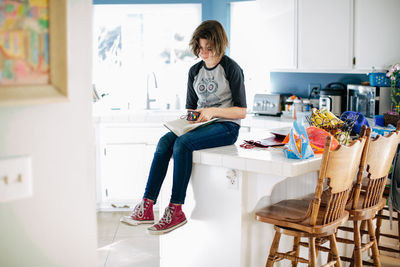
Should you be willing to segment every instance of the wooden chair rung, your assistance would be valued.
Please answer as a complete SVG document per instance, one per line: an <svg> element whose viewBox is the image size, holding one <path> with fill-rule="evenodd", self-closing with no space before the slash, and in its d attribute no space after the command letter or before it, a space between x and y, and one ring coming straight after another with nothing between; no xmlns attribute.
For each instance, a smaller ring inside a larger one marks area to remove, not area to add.
<svg viewBox="0 0 400 267"><path fill-rule="evenodd" d="M328 267L333 266L338 263L335 261L331 261L321 266L322 267Z"/></svg>
<svg viewBox="0 0 400 267"><path fill-rule="evenodd" d="M341 261L352 262L353 264L354 260L353 258L352 258L341 256L340 257ZM374 263L372 263L368 261L363 260L363 262L362 260L363 265L374 266Z"/></svg>
<svg viewBox="0 0 400 267"><path fill-rule="evenodd" d="M388 234L384 233L380 233L379 236L380 236L383 237L381 236L388 238L396 239L400 238L396 235Z"/></svg>
<svg viewBox="0 0 400 267"><path fill-rule="evenodd" d="M379 218L385 220L390 220L390 216L386 215L376 215L376 218ZM400 221L400 218L394 217L392 217L392 220L395 221Z"/></svg>
<svg viewBox="0 0 400 267"><path fill-rule="evenodd" d="M372 241L369 242L365 244L362 244L361 249L362 253L363 252L367 250L372 247L372 245L375 243Z"/></svg>
<svg viewBox="0 0 400 267"><path fill-rule="evenodd" d="M350 239L340 238L342 237L336 237L336 241L341 243L352 244L354 243L354 241Z"/></svg>
<svg viewBox="0 0 400 267"><path fill-rule="evenodd" d="M287 255L289 254L277 252L276 255L276 256L281 259L279 261L283 259L287 259L291 261L301 262L302 263L307 263L308 265L309 261L307 259L300 257L292 255Z"/></svg>
<svg viewBox="0 0 400 267"><path fill-rule="evenodd" d="M395 253L400 253L400 249L394 249L389 247L379 246L378 245L379 250L390 252Z"/></svg>
<svg viewBox="0 0 400 267"><path fill-rule="evenodd" d="M318 245L316 245L316 249L320 250L318 251L329 252L327 253L331 252L331 249L324 246ZM309 246L310 245L306 242L300 242L299 245L303 246L308 248Z"/></svg>
<svg viewBox="0 0 400 267"><path fill-rule="evenodd" d="M354 231L355 230L351 227L348 227L342 226L337 229L347 232L349 232L353 233ZM360 234L365 235L363 234L368 234L368 231L366 230L360 230Z"/></svg>

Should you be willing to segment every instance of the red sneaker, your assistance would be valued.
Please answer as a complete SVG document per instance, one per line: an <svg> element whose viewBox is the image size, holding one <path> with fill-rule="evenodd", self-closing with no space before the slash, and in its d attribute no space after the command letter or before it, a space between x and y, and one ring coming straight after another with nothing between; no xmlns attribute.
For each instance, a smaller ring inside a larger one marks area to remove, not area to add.
<svg viewBox="0 0 400 267"><path fill-rule="evenodd" d="M144 198L143 199L140 203L136 205L131 215L121 217L120 221L131 225L147 224L151 224L154 223L153 204L153 202L148 199Z"/></svg>
<svg viewBox="0 0 400 267"><path fill-rule="evenodd" d="M161 235L167 233L176 229L184 225L187 221L185 215L182 210L182 205L170 204L165 210L165 212L163 216L160 221L147 229L148 233L150 234L157 235Z"/></svg>

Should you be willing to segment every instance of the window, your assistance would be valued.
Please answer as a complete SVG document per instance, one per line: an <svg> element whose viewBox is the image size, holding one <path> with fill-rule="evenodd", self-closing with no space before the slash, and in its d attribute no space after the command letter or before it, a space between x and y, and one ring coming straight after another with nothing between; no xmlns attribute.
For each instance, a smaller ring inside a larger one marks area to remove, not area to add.
<svg viewBox="0 0 400 267"><path fill-rule="evenodd" d="M94 29L93 82L100 95L104 96L102 102L110 109L132 110L149 108L154 109L184 109L186 94L188 70L197 60L191 52L188 45L193 31L201 21L201 4L152 4L148 5L133 4L129 5L94 5Z"/></svg>

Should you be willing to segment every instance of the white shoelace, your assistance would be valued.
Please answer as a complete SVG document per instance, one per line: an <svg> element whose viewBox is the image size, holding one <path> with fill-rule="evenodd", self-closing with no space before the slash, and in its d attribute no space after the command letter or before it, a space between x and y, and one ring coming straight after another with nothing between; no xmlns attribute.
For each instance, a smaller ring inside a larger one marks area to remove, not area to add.
<svg viewBox="0 0 400 267"><path fill-rule="evenodd" d="M166 206L165 212L162 218L157 225L162 226L166 225L171 223L172 220L173 208L172 208L168 206L167 208Z"/></svg>
<svg viewBox="0 0 400 267"><path fill-rule="evenodd" d="M138 218L142 218L144 216L145 206L146 202L145 201L141 201L140 203L136 205L134 210L131 215L132 216L137 216Z"/></svg>

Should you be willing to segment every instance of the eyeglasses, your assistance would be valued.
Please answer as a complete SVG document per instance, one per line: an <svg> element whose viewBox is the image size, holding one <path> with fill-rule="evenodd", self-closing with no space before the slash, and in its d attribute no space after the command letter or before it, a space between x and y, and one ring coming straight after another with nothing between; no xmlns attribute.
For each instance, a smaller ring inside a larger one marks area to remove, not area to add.
<svg viewBox="0 0 400 267"><path fill-rule="evenodd" d="M244 140L244 143L239 146L245 149L251 149L257 146L260 147L261 147L261 143L260 141L248 140Z"/></svg>

